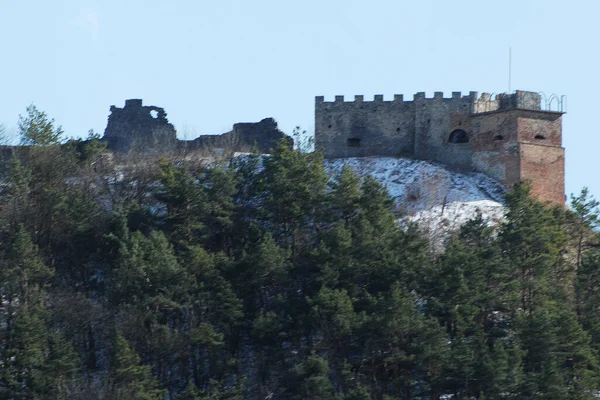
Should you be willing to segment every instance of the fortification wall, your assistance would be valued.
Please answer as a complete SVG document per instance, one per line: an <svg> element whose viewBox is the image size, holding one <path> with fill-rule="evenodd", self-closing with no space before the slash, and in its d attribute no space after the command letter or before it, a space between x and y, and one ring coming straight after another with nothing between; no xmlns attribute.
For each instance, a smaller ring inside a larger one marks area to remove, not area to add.
<svg viewBox="0 0 600 400"><path fill-rule="evenodd" d="M316 147L323 150L326 158L367 156L371 155L392 156L410 156L414 154L414 140L415 120L414 103L410 101L404 101L402 95L395 95L393 101L384 101L383 95L376 95L373 101L364 101L363 96L355 96L355 100L351 102L345 102L343 96L336 96L334 102L326 102L323 97L316 97L315 116L315 131Z"/></svg>
<svg viewBox="0 0 600 400"><path fill-rule="evenodd" d="M451 98L444 98L442 92L435 92L433 98L426 98L425 93L421 92L414 95L415 111L415 147L414 156L421 159L432 160L456 167L467 168L471 165L472 147L470 136L470 117L474 103L477 98L477 93L473 92L464 96L459 92L453 92ZM457 130L462 130L467 134L466 141L449 144L450 134Z"/></svg>

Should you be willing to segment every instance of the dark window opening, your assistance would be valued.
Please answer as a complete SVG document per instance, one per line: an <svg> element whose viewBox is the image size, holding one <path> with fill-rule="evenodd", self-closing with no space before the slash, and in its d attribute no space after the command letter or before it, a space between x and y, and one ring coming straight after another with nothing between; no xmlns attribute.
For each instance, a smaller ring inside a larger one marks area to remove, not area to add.
<svg viewBox="0 0 600 400"><path fill-rule="evenodd" d="M539 139L542 140L546 138L542 135L537 135L536 134L535 139Z"/></svg>
<svg viewBox="0 0 600 400"><path fill-rule="evenodd" d="M504 139L502 135L496 135L494 138L494 140L502 140Z"/></svg>
<svg viewBox="0 0 600 400"><path fill-rule="evenodd" d="M467 132L461 129L458 129L451 132L448 141L450 143L467 143L469 142L469 138Z"/></svg>
<svg viewBox="0 0 600 400"><path fill-rule="evenodd" d="M360 147L361 138L348 138L347 141L347 146L350 147Z"/></svg>
<svg viewBox="0 0 600 400"><path fill-rule="evenodd" d="M328 124L328 128L332 128L332 127L331 123L329 126Z"/></svg>
<svg viewBox="0 0 600 400"><path fill-rule="evenodd" d="M400 128L396 128L396 132L400 132Z"/></svg>
<svg viewBox="0 0 600 400"><path fill-rule="evenodd" d="M458 122L460 123L457 125L461 126L462 124L462 122Z"/></svg>

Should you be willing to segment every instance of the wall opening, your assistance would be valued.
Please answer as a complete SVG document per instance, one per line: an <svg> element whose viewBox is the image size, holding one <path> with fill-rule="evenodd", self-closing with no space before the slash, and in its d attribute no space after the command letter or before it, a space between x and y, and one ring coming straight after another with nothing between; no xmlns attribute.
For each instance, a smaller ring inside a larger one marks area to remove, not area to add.
<svg viewBox="0 0 600 400"><path fill-rule="evenodd" d="M361 139L359 138L348 138L347 141L347 147L360 147L361 143Z"/></svg>
<svg viewBox="0 0 600 400"><path fill-rule="evenodd" d="M539 134L535 136L535 139L542 140L546 139L545 138L545 137L546 136L540 135Z"/></svg>
<svg viewBox="0 0 600 400"><path fill-rule="evenodd" d="M151 110L150 113L151 117L155 119L159 118L158 117L158 111L156 110Z"/></svg>
<svg viewBox="0 0 600 400"><path fill-rule="evenodd" d="M469 138L467 132L461 129L457 129L457 130L452 131L449 136L448 141L450 143L467 143L469 142Z"/></svg>
<svg viewBox="0 0 600 400"><path fill-rule="evenodd" d="M496 135L495 137L494 135L494 140L502 140L505 138L501 135Z"/></svg>

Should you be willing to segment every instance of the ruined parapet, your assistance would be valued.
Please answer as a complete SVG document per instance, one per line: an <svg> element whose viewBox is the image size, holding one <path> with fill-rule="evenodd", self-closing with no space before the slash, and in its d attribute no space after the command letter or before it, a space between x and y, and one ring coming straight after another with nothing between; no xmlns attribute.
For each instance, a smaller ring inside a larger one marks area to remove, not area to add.
<svg viewBox="0 0 600 400"><path fill-rule="evenodd" d="M163 108L151 106L143 106L141 99L130 99L125 102L125 108L119 108L113 105L110 109L111 113L108 119L108 123L104 133L104 137L110 150L122 153L168 153L177 150L177 141L175 127L167 120L167 115Z"/></svg>
<svg viewBox="0 0 600 400"><path fill-rule="evenodd" d="M206 149L217 149L220 151L228 153L237 152L249 152L254 149L258 150L261 153L267 153L274 148L281 139L285 138L289 145L293 147L293 139L280 131L276 122L273 118L266 118L256 123L237 123L233 125L232 131L219 135L203 135L189 142L180 142L180 145L187 150Z"/></svg>
<svg viewBox="0 0 600 400"><path fill-rule="evenodd" d="M108 143L108 149L116 153L156 155L188 155L192 152L203 153L230 154L234 152L248 152L255 149L262 153L267 153L284 137L292 147L294 140L278 129L276 121L272 118L266 118L256 123L239 123L234 125L232 131L219 135L203 135L191 141L177 140L175 127L167 119L167 115L163 108L152 106L143 106L142 99L130 99L125 101L125 108L119 108L113 105L110 109L111 113L103 138Z"/></svg>

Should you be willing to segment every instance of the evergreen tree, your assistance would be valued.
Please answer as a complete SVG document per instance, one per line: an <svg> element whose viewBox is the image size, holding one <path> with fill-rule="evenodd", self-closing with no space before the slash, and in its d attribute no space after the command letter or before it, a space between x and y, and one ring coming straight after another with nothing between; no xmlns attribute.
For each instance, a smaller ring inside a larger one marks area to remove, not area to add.
<svg viewBox="0 0 600 400"><path fill-rule="evenodd" d="M46 353L47 337L46 323L50 314L46 307L46 297L45 288L49 280L53 275L53 271L42 262L37 249L31 242L30 236L21 224L5 235L5 241L2 251L2 265L0 269L0 282L5 310L2 314L1 332L2 344L0 356L3 367L0 376L0 384L4 389L0 396L6 394L7 398L15 397L32 398L37 394L44 392L44 366Z"/></svg>
<svg viewBox="0 0 600 400"><path fill-rule="evenodd" d="M281 139L270 158L264 159L264 169L262 177L264 202L266 217L277 228L272 230L278 233L275 237L278 242L291 248L293 258L297 255L298 248L306 240L301 233L301 229L307 227L310 222L315 222L315 218L323 204L327 180L323 165L321 153L313 153L305 154L292 150L286 140Z"/></svg>
<svg viewBox="0 0 600 400"><path fill-rule="evenodd" d="M113 350L113 358L111 378L112 382L111 397L116 400L124 399L147 400L158 400L163 398L164 392L160 389L157 381L152 375L150 366L140 364L140 357L132 350L127 341L121 334L116 334Z"/></svg>
<svg viewBox="0 0 600 400"><path fill-rule="evenodd" d="M19 115L18 128L19 134L21 138L21 144L33 146L46 146L58 144L60 143L62 134L63 132L61 127L54 128L54 119L49 119L46 113L38 109L35 105L32 104L27 107L25 116Z"/></svg>
<svg viewBox="0 0 600 400"><path fill-rule="evenodd" d="M161 189L155 193L155 197L163 203L167 209L167 214L165 219L166 229L172 236L172 240L176 243L181 242L194 244L200 235L200 230L204 227L199 218L203 214L204 210L205 193L200 185L191 173L186 165L177 166L162 159L160 165L160 181L162 185Z"/></svg>
<svg viewBox="0 0 600 400"><path fill-rule="evenodd" d="M566 293L562 291L557 291L556 287L564 287L568 282L565 278L566 266L563 259L567 239L563 221L563 214L561 210L547 206L530 197L530 186L526 183L517 183L507 197L507 203L508 211L506 217L506 222L501 229L500 238L503 250L515 269L515 273L520 285L521 306L525 312L532 312L537 305L542 305L547 300Z"/></svg>
<svg viewBox="0 0 600 400"><path fill-rule="evenodd" d="M294 371L293 379L289 383L288 392L291 396L290 399L297 400L310 400L314 399L331 400L335 400L336 398L333 387L327 376L329 369L326 361L318 356L309 356L305 361L297 365Z"/></svg>

